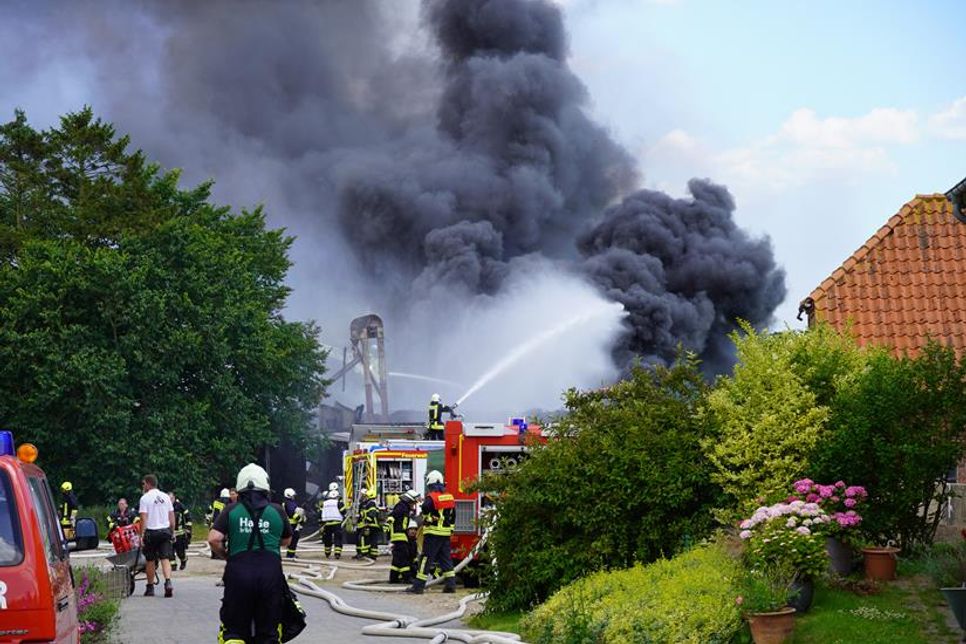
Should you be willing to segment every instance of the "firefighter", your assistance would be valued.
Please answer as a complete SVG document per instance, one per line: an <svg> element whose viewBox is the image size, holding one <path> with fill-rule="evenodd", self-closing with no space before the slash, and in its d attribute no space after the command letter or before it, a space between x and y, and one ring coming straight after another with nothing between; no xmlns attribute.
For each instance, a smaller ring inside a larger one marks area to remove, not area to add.
<svg viewBox="0 0 966 644"><path fill-rule="evenodd" d="M292 531L292 537L287 550L287 558L294 559L295 557L302 526L306 519L304 509L300 507L295 500L295 490L287 487L284 491L284 496L285 500L283 506Z"/></svg>
<svg viewBox="0 0 966 644"><path fill-rule="evenodd" d="M140 521L140 517L133 509L129 507L126 498L118 498L117 507L107 515L108 538L110 538L110 533L114 531L116 528L134 524Z"/></svg>
<svg viewBox="0 0 966 644"><path fill-rule="evenodd" d="M206 515L206 521L209 528L210 529L222 511L230 502L230 493L228 488L224 488L219 492L219 497L212 502Z"/></svg>
<svg viewBox="0 0 966 644"><path fill-rule="evenodd" d="M413 579L412 564L408 534L409 528L418 498L418 494L413 490L407 490L393 508L387 522L389 528L392 557L389 576L389 583L411 583Z"/></svg>
<svg viewBox="0 0 966 644"><path fill-rule="evenodd" d="M345 507L336 489L328 492L325 499L320 506L320 520L322 524L322 539L324 546L324 552L326 559L332 555L334 543L334 557L340 560L343 546L343 523L345 516Z"/></svg>
<svg viewBox="0 0 966 644"><path fill-rule="evenodd" d="M445 492L443 474L434 469L427 476L427 493L421 509L423 519L423 547L416 573L416 581L405 591L421 595L424 591L429 571L438 566L442 577L445 581L443 592L449 593L455 592L455 573L453 569L450 538L452 534L455 520L455 501L453 496Z"/></svg>
<svg viewBox="0 0 966 644"><path fill-rule="evenodd" d="M62 498L60 506L60 524L66 539L72 539L74 535L74 527L76 520L78 505L77 499L70 481L64 481L61 485Z"/></svg>
<svg viewBox="0 0 966 644"><path fill-rule="evenodd" d="M376 538L379 531L379 509L376 503L376 490L362 490L359 509L359 515L357 521L357 555L353 558L360 559L368 557L375 559L378 555L376 544Z"/></svg>
<svg viewBox="0 0 966 644"><path fill-rule="evenodd" d="M452 415L457 405L449 406L442 405L439 393L434 393L429 404L428 413L428 426L427 439L432 440L444 440L444 424L442 418L443 412L447 412Z"/></svg>
<svg viewBox="0 0 966 644"><path fill-rule="evenodd" d="M180 560L179 570L185 570L187 562L187 548L191 539L193 525L190 510L186 508L174 492L170 493L175 516L174 547L171 560L173 566L176 554L178 560Z"/></svg>
<svg viewBox="0 0 966 644"><path fill-rule="evenodd" d="M239 502L228 506L219 516L207 538L214 556L227 559L224 575L224 592L220 612L219 642L279 642L284 611L284 594L280 591L286 582L279 552L281 547L287 547L291 536L291 527L281 507L269 501L270 487L268 474L258 464L250 463L241 469L237 478L237 487L240 491Z"/></svg>

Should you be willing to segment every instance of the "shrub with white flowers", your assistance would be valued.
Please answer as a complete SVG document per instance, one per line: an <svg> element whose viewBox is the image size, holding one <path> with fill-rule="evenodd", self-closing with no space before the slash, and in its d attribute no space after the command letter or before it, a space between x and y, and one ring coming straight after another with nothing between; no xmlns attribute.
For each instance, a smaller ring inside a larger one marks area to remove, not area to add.
<svg viewBox="0 0 966 644"><path fill-rule="evenodd" d="M747 542L746 556L752 567L762 564L787 564L796 570L799 578L812 578L820 576L827 568L828 558L825 546L824 528L831 518L818 504L797 500L789 503L782 503L760 507L750 517L739 524L741 538Z"/></svg>

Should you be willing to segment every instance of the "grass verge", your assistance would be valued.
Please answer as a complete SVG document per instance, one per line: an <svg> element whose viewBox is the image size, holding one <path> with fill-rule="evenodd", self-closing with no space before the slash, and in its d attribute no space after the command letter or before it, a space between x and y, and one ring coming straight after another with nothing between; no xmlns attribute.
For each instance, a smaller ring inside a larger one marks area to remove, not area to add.
<svg viewBox="0 0 966 644"><path fill-rule="evenodd" d="M522 612L516 611L511 612L495 613L480 613L475 615L468 620L468 625L474 629L499 631L503 631L517 633L521 633L520 622L524 615Z"/></svg>

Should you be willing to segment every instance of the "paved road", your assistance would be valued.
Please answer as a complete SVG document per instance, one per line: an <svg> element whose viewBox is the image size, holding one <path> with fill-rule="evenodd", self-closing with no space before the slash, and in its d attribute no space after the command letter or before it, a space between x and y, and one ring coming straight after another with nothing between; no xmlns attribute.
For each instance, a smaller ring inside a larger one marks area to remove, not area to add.
<svg viewBox="0 0 966 644"><path fill-rule="evenodd" d="M210 642L216 641L222 588L215 586L218 575L205 575L176 577L174 598L166 599L160 594L154 597L143 597L144 582L138 582L135 595L123 600L121 606L121 627L117 639L124 643L150 644ZM361 636L360 628L376 622L335 613L324 600L301 596L301 600L308 614L306 631L295 641L344 643L361 642L380 642L390 644L414 643L414 639ZM389 611L422 617L442 614L454 609L460 597L464 594L441 596L438 590L432 590L423 597L350 591L333 584L322 586L337 594L352 606ZM450 622L444 626L460 628L465 626L458 622Z"/></svg>

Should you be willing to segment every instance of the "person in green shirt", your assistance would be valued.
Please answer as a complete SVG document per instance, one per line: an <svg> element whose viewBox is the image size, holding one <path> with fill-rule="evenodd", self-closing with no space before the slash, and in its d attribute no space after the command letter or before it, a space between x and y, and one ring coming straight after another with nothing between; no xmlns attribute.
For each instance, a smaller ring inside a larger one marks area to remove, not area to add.
<svg viewBox="0 0 966 644"><path fill-rule="evenodd" d="M220 514L209 532L208 541L214 557L227 559L224 577L224 593L220 615L221 622L219 642L229 643L276 643L280 641L280 627L283 611L282 585L286 583L281 563L280 549L288 546L292 532L282 508L269 500L270 492L269 478L265 470L256 464L250 463L239 472L236 486L239 491L238 501L227 506Z"/></svg>

